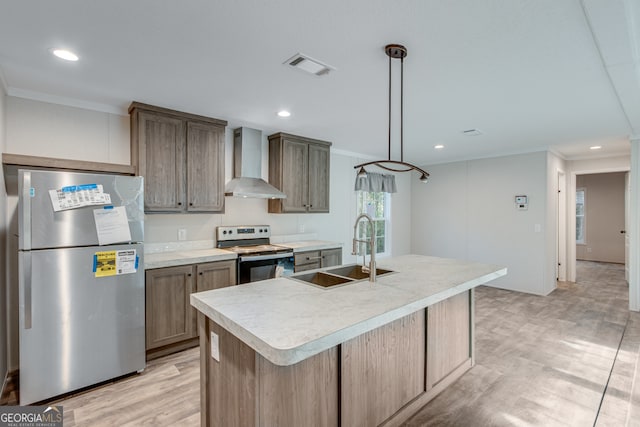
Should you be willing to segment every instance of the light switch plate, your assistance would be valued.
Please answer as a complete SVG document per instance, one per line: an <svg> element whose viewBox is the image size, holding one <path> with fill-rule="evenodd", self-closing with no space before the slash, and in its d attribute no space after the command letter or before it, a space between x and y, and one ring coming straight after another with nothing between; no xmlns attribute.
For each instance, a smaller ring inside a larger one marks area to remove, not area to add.
<svg viewBox="0 0 640 427"><path fill-rule="evenodd" d="M213 332L210 333L211 337L210 341L211 343L211 357L217 361L219 362L220 360L219 347L219 336Z"/></svg>
<svg viewBox="0 0 640 427"><path fill-rule="evenodd" d="M178 240L181 241L185 241L187 238L187 230L184 228L179 228L178 231Z"/></svg>

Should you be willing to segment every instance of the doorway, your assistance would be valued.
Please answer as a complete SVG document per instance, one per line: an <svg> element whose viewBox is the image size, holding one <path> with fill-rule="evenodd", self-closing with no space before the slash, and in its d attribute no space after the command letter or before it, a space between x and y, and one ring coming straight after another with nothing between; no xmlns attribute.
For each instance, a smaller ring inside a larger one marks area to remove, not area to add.
<svg viewBox="0 0 640 427"><path fill-rule="evenodd" d="M576 214L575 219L576 229L575 250L576 260L612 263L625 265L625 242L626 230L625 226L626 210L626 188L627 172L608 172L604 173L576 174L575 209ZM576 280L582 279L576 276Z"/></svg>

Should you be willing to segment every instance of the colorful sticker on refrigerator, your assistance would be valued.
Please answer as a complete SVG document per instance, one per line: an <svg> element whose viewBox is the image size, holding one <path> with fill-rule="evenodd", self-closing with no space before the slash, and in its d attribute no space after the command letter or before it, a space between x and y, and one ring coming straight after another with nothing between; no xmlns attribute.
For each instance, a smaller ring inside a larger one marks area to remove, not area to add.
<svg viewBox="0 0 640 427"><path fill-rule="evenodd" d="M101 277L112 276L116 275L116 251L104 251L102 252L96 252L94 256L94 267L95 277Z"/></svg>
<svg viewBox="0 0 640 427"><path fill-rule="evenodd" d="M138 257L135 249L130 249L128 250L96 252L94 256L93 265L93 270L95 274L95 277L105 277L126 274L131 274L137 272L138 266Z"/></svg>
<svg viewBox="0 0 640 427"><path fill-rule="evenodd" d="M104 245L116 243L131 242L131 235L125 206L112 207L114 206L107 206L101 209L96 209L93 211L99 245Z"/></svg>
<svg viewBox="0 0 640 427"><path fill-rule="evenodd" d="M103 186L100 184L86 184L84 185L77 185L64 187L60 189L55 189L49 190L49 193L54 211L58 212L64 210L74 209L86 206L111 204L110 194L103 192Z"/></svg>

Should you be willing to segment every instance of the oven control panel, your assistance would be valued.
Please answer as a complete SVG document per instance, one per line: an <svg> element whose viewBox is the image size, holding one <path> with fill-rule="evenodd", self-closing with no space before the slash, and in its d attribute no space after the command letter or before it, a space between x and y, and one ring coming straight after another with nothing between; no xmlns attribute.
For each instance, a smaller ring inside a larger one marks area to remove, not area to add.
<svg viewBox="0 0 640 427"><path fill-rule="evenodd" d="M217 240L219 241L264 238L269 238L271 233L270 230L270 226L266 225L256 225L254 226L220 226L216 228Z"/></svg>

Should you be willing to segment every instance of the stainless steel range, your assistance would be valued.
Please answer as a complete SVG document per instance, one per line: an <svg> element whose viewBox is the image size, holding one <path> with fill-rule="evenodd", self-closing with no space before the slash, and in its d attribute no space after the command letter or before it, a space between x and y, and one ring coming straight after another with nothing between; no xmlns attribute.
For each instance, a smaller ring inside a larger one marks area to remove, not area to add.
<svg viewBox="0 0 640 427"><path fill-rule="evenodd" d="M274 245L270 243L271 230L269 225L256 225L254 226L221 226L216 228L217 248L229 250L238 253L237 271L238 283L240 284L258 281L292 274L294 270L294 263L293 250L282 246Z"/></svg>

